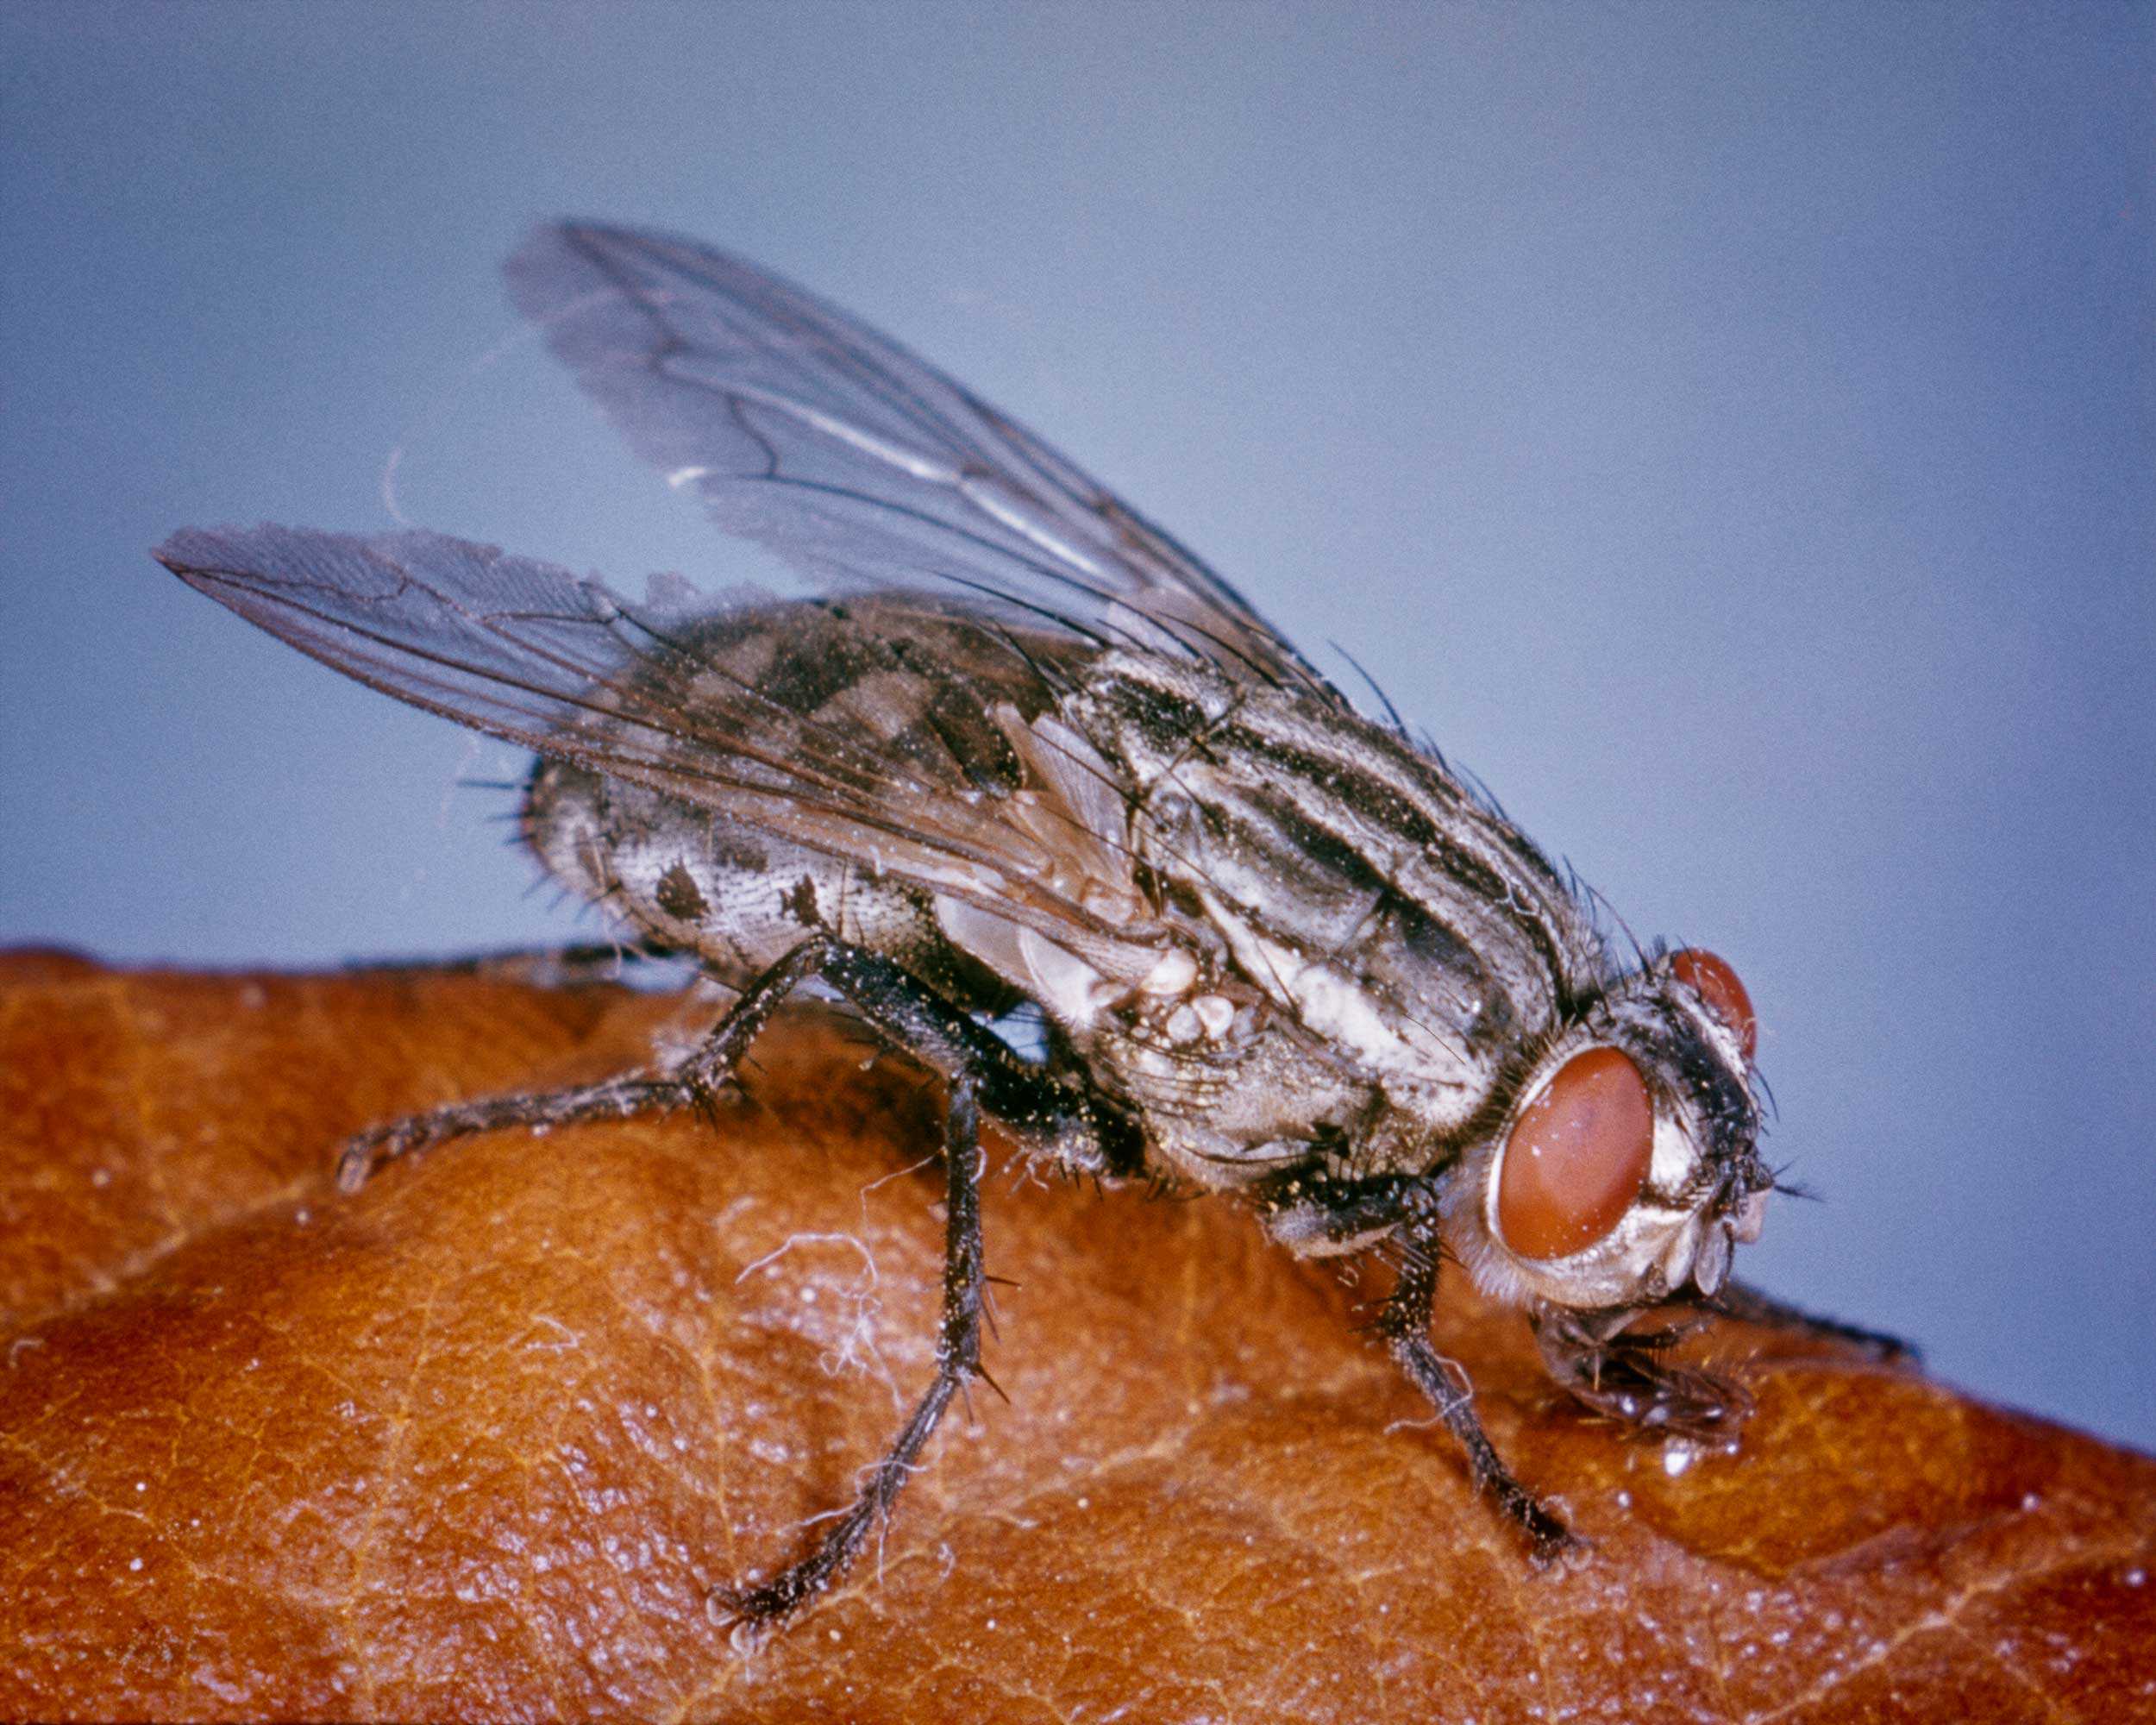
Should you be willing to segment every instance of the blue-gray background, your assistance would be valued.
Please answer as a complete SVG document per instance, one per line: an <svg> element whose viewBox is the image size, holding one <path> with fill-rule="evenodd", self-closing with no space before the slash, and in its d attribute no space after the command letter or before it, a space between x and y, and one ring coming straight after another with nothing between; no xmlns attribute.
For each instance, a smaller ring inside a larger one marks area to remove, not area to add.
<svg viewBox="0 0 2156 1725"><path fill-rule="evenodd" d="M2156 1133L2151 1131L2156 505L2152 502L2152 9L2147 6L1276 7L91 5L8 3L0 12L0 939L66 943L121 960L301 965L587 936L485 819L507 800L455 782L499 770L500 751L334 677L179 587L146 554L173 526L243 519L381 528L386 458L410 518L637 582L667 567L728 579L759 568L622 454L505 310L494 267L530 221L566 212L663 224L745 251L862 311L1037 425L1219 564L1298 639L1339 642L1639 929L1710 944L1734 960L1758 999L1780 1120L1771 1146L1825 1201L1780 1204L1749 1270L1781 1292L1921 1339L1940 1372L1984 1394L2156 1446Z"/></svg>

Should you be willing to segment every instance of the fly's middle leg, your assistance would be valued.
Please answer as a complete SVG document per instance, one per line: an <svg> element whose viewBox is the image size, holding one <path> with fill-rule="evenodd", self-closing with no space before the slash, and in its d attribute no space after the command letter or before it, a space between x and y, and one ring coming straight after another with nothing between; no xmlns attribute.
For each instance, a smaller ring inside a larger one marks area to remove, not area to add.
<svg viewBox="0 0 2156 1725"><path fill-rule="evenodd" d="M935 1377L887 1452L870 1469L853 1503L808 1553L771 1578L751 1586L718 1589L708 1602L715 1621L743 1625L752 1635L780 1622L831 1584L846 1570L892 1509L954 1396L972 1376L986 1376L980 1361L983 1250L979 1204L979 1112L970 1081L962 1077L952 1083L946 1127L946 1251Z"/></svg>
<svg viewBox="0 0 2156 1725"><path fill-rule="evenodd" d="M839 1578L893 1507L953 1396L971 1376L984 1376L979 1358L983 1253L978 1194L981 1116L994 1119L1073 1171L1123 1173L1131 1157L1127 1124L1103 1111L1077 1086L1022 1060L996 1036L888 959L816 932L750 983L697 1049L667 1071L548 1093L513 1095L448 1106L375 1129L351 1140L340 1160L340 1185L355 1190L380 1164L462 1135L517 1126L542 1128L711 1104L779 1004L802 982L816 978L832 987L890 1041L946 1076L950 1088L945 1138L947 1213L943 1307L935 1378L850 1506L809 1553L765 1583L713 1593L713 1615L758 1630L782 1621Z"/></svg>

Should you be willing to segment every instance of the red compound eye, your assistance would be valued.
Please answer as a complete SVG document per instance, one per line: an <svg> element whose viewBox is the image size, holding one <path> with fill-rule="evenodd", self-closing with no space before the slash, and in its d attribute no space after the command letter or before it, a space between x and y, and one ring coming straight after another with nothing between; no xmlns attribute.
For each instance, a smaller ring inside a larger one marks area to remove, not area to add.
<svg viewBox="0 0 2156 1725"><path fill-rule="evenodd" d="M1654 1114L1645 1082L1631 1059L1616 1049L1599 1046L1576 1055L1560 1068L1545 1090L1526 1108L1511 1132L1503 1160L1497 1201L1497 1230L1508 1249L1526 1258L1555 1258L1579 1251L1601 1239L1619 1223L1637 1197L1650 1170Z"/></svg>
<svg viewBox="0 0 2156 1725"><path fill-rule="evenodd" d="M1746 990L1730 965L1714 953L1700 949L1682 949L1671 959L1671 971L1678 980L1695 990L1713 1014L1738 1033L1745 1060L1750 1063L1757 1049L1758 1028L1756 1016Z"/></svg>

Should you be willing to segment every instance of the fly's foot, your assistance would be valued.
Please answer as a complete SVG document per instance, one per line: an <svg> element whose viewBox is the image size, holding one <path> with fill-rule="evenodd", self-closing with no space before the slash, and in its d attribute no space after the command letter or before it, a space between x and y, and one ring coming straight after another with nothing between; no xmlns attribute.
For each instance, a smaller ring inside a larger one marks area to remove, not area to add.
<svg viewBox="0 0 2156 1725"><path fill-rule="evenodd" d="M414 1115L352 1135L342 1147L335 1164L335 1184L345 1195L356 1195L379 1165L432 1145L442 1134L429 1129L429 1115Z"/></svg>
<svg viewBox="0 0 2156 1725"><path fill-rule="evenodd" d="M1531 1534L1530 1562L1537 1571L1546 1573L1569 1573L1582 1567L1595 1550L1594 1541L1573 1531L1545 1509L1553 1525L1549 1534Z"/></svg>
<svg viewBox="0 0 2156 1725"><path fill-rule="evenodd" d="M674 1109L690 1099L689 1087L674 1079L632 1076L553 1092L522 1094L448 1104L368 1129L348 1139L337 1157L336 1182L342 1193L355 1194L384 1164L423 1153L449 1139L517 1126L535 1132L594 1120L627 1119L643 1113Z"/></svg>
<svg viewBox="0 0 2156 1725"><path fill-rule="evenodd" d="M1530 1563L1539 1571L1561 1571L1571 1569L1593 1549L1591 1541L1573 1531L1561 1515L1534 1496L1515 1486L1516 1496L1500 1490L1497 1494L1501 1506L1528 1538Z"/></svg>
<svg viewBox="0 0 2156 1725"><path fill-rule="evenodd" d="M837 1580L862 1546L879 1519L887 1513L903 1481L903 1475L886 1486L880 1476L809 1555L766 1581L713 1590L707 1601L707 1612L715 1626L728 1628L736 1647L747 1652Z"/></svg>
<svg viewBox="0 0 2156 1725"><path fill-rule="evenodd" d="M730 1073L712 1078L699 1074L687 1076L680 1080L686 1103L705 1124L717 1130L723 1126L725 1110L745 1101L748 1094L736 1074Z"/></svg>
<svg viewBox="0 0 2156 1725"><path fill-rule="evenodd" d="M1698 1323L1681 1320L1664 1328L1634 1333L1625 1328L1636 1314L1631 1312L1580 1313L1547 1308L1535 1318L1535 1334L1552 1378L1582 1405L1639 1431L1714 1445L1728 1443L1754 1409L1753 1399L1741 1387L1703 1369L1674 1362L1668 1354Z"/></svg>

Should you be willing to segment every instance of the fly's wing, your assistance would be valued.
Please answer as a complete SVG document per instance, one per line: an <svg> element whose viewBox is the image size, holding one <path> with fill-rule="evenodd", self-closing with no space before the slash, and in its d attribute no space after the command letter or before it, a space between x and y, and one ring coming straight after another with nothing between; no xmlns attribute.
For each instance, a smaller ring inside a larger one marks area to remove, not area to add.
<svg viewBox="0 0 2156 1725"><path fill-rule="evenodd" d="M1158 936L1128 900L1119 800L1104 766L1052 713L1053 637L1029 646L1006 625L954 606L893 596L848 609L768 602L724 610L660 587L641 605L558 567L424 530L363 537L267 525L178 532L155 555L186 582L324 663L400 699L536 751L643 784L789 841L865 863L1041 932L1114 974L1144 974ZM792 644L797 667L773 664Z"/></svg>
<svg viewBox="0 0 2156 1725"><path fill-rule="evenodd" d="M831 605L768 612L761 646L806 645L800 677L767 675L727 612L680 584L640 606L557 568L428 532L360 538L275 527L181 532L157 554L185 580L314 656L389 693L537 751L650 786L773 835L904 878L1081 953L1107 976L1144 975L1167 932L1147 921L1125 855L1124 787L1054 707L1076 658L1116 640L1206 661L1229 678L1297 687L1314 699L1345 705L1227 584L1028 433L887 340L772 275L677 239L567 223L539 231L508 266L517 300L642 455L702 494L721 524L764 542L828 586L876 591L851 624Z"/></svg>
<svg viewBox="0 0 2156 1725"><path fill-rule="evenodd" d="M1331 703L1342 699L1228 583L1035 436L897 344L781 279L736 258L667 235L577 223L540 229L506 266L513 298L638 452L678 485L694 485L720 525L763 543L827 586L941 582L1092 635L1206 658L1232 677L1295 685Z"/></svg>

